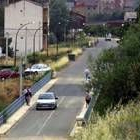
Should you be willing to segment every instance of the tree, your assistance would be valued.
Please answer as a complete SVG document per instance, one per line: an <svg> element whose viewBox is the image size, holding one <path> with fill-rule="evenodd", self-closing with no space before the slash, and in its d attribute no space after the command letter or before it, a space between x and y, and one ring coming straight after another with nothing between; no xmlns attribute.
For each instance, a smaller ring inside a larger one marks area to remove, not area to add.
<svg viewBox="0 0 140 140"><path fill-rule="evenodd" d="M2 36L3 35L4 25L4 8L0 8L0 35Z"/></svg>
<svg viewBox="0 0 140 140"><path fill-rule="evenodd" d="M54 33L58 40L59 41L63 40L64 37L65 27L67 24L67 22L69 18L69 12L66 5L66 1L64 0L51 0L50 5L50 31Z"/></svg>

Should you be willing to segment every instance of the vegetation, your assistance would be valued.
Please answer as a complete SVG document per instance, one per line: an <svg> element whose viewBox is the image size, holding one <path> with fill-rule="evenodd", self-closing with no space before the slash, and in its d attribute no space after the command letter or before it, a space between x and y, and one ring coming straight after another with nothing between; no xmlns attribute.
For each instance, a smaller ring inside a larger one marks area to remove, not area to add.
<svg viewBox="0 0 140 140"><path fill-rule="evenodd" d="M64 35L66 31L64 31L68 29L67 28L63 28L67 26L69 17L69 13L66 5L66 1L64 0L51 0L50 3L50 31L54 34L57 41L61 41L64 40Z"/></svg>
<svg viewBox="0 0 140 140"><path fill-rule="evenodd" d="M0 36L4 35L3 34L4 24L4 8L0 7Z"/></svg>
<svg viewBox="0 0 140 140"><path fill-rule="evenodd" d="M94 92L96 93L100 92L99 100L97 105L96 108L101 114L106 112L103 112L109 107L114 106L120 102L123 104L125 104L130 100L134 99L139 95L140 87L139 83L140 79L139 72L140 74L140 63L139 65L140 57L139 58L140 54L139 55L140 49L140 44L139 40L140 36L140 26L139 24L135 24L130 27L130 28L126 33L119 47L117 48L107 50L102 53L97 60L93 62L91 58L90 67L90 68L92 72L93 79L92 80L92 85L94 88Z"/></svg>
<svg viewBox="0 0 140 140"><path fill-rule="evenodd" d="M127 24L122 25L124 26L116 27L111 27L104 24L102 25L96 25L86 26L84 29L84 30L86 34L90 34L92 36L101 36L99 37L103 36L104 37L107 33L111 33L113 36L122 38L122 36L123 36L125 31L128 29L129 25L130 24L125 23Z"/></svg>
<svg viewBox="0 0 140 140"><path fill-rule="evenodd" d="M124 16L123 12L115 11L117 12L113 12L112 14L94 14L90 16L88 20L90 21L88 22L95 22L108 21L115 20L119 20L124 18Z"/></svg>
<svg viewBox="0 0 140 140"><path fill-rule="evenodd" d="M92 114L92 118L90 123L87 127L82 129L79 133L77 133L73 139L74 140L139 140L140 138L140 111L138 111L140 107L140 103L130 103L126 106L119 106L112 111L107 113L105 117L102 117L98 115L94 114Z"/></svg>

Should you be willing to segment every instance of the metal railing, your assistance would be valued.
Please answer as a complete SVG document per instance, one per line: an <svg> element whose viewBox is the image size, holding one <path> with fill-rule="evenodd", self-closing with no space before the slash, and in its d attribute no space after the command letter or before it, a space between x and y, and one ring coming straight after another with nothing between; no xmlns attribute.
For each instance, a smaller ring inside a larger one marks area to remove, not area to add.
<svg viewBox="0 0 140 140"><path fill-rule="evenodd" d="M95 95L93 95L90 102L86 112L84 116L84 120L85 120L87 124L90 119L91 115L91 114L95 105L98 98L99 94Z"/></svg>
<svg viewBox="0 0 140 140"><path fill-rule="evenodd" d="M93 109L97 101L99 94L95 95L92 95L91 100L87 108L84 113L83 112L81 117L81 114L79 118L79 114L76 118L77 124L78 126L79 124L82 125L86 125L89 121L90 120Z"/></svg>
<svg viewBox="0 0 140 140"><path fill-rule="evenodd" d="M24 97L25 95L24 94L18 98L8 106L1 112L0 113L0 126L4 123L5 123L7 119L19 109L25 102L25 97ZM31 88L32 93L33 95L48 82L49 82L52 76L52 72L50 71L49 73L40 80L34 84Z"/></svg>

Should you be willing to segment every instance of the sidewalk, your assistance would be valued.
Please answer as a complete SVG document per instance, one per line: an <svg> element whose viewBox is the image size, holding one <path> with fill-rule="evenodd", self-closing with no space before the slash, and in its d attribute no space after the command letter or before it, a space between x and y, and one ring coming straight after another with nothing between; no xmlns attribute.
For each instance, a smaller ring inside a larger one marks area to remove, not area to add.
<svg viewBox="0 0 140 140"><path fill-rule="evenodd" d="M6 134L7 131L19 121L21 117L23 117L28 110L35 104L39 95L44 92L48 90L54 85L57 80L58 79L53 79L50 81L39 90L31 99L31 101L30 106L28 106L25 104L19 109L8 119L6 123L1 126L0 127L0 135L2 135Z"/></svg>

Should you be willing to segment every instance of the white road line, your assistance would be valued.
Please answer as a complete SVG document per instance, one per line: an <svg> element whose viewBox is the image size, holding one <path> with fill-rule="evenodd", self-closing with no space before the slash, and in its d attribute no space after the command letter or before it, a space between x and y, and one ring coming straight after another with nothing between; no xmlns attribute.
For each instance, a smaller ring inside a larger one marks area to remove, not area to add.
<svg viewBox="0 0 140 140"><path fill-rule="evenodd" d="M43 124L41 128L38 130L37 135L39 135L44 127L50 119L55 112L55 110L51 112L51 113ZM62 98L59 103L58 106L62 103L65 97L62 97Z"/></svg>

